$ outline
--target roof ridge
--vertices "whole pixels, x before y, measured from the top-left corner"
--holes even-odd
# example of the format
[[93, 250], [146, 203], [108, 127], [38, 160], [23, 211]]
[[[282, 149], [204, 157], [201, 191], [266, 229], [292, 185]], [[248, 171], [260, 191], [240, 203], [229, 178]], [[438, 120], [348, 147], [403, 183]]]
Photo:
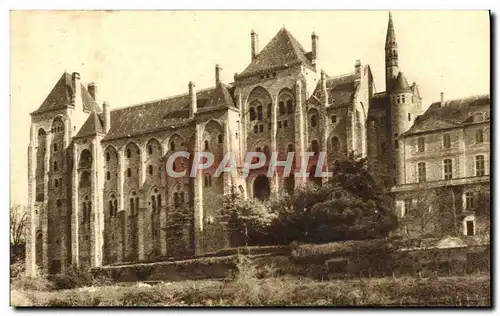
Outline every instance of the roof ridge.
[[355, 72], [348, 72], [350, 73], [339, 74], [341, 75], [331, 76], [327, 77], [327, 81], [331, 79], [338, 79], [342, 77], [346, 77], [348, 76], [355, 75]]
[[[186, 96], [190, 95], [188, 91], [187, 93], [178, 94], [173, 96], [162, 98], [157, 99], [129, 105], [113, 109], [111, 109], [111, 112], [127, 109], [129, 108], [142, 106], [147, 105], [153, 103], [169, 100]], [[212, 86], [212, 87], [201, 89], [196, 91], [197, 93], [202, 92], [204, 92], [212, 90], [216, 88], [216, 86]]]

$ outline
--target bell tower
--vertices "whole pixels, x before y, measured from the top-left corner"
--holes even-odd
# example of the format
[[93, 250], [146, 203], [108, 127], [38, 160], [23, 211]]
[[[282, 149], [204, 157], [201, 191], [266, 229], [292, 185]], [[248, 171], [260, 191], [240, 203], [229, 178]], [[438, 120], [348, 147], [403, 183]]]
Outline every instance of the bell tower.
[[389, 92], [392, 88], [392, 86], [399, 73], [398, 58], [398, 49], [391, 11], [389, 14], [388, 25], [385, 46], [385, 64], [386, 72], [385, 76], [386, 80], [386, 91]]

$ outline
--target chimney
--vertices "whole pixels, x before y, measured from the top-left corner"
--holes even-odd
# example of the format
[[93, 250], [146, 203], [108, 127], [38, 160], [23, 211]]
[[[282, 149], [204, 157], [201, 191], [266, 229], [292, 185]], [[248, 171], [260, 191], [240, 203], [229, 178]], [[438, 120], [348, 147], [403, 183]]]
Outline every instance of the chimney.
[[104, 125], [105, 133], [109, 133], [108, 132], [110, 129], [111, 122], [110, 117], [110, 111], [108, 103], [105, 101], [104, 100], [102, 107], [103, 107]]
[[71, 97], [71, 104], [76, 108], [83, 110], [83, 106], [81, 96], [81, 91], [80, 74], [77, 72], [73, 72], [72, 75], [72, 85], [73, 93]]
[[252, 61], [257, 57], [258, 51], [259, 50], [258, 43], [258, 34], [253, 31], [255, 30], [252, 30], [251, 33], [251, 51]]
[[444, 94], [442, 91], [440, 94], [441, 107], [444, 106]]
[[192, 119], [197, 111], [197, 102], [195, 85], [191, 80], [189, 83], [189, 92], [191, 100], [191, 107], [190, 112], [190, 116]]
[[87, 89], [89, 93], [92, 97], [95, 101], [96, 100], [96, 96], [97, 88], [95, 83], [93, 82], [92, 82], [88, 84]]
[[317, 60], [319, 56], [318, 57], [319, 50], [318, 52], [319, 38], [314, 31], [311, 35], [312, 46], [311, 59], [312, 64], [315, 65]]
[[355, 62], [355, 74], [357, 75], [361, 75], [361, 62], [358, 58]]
[[215, 68], [215, 83], [216, 85], [220, 83], [220, 71], [221, 69], [218, 63], [217, 65], [216, 63]]

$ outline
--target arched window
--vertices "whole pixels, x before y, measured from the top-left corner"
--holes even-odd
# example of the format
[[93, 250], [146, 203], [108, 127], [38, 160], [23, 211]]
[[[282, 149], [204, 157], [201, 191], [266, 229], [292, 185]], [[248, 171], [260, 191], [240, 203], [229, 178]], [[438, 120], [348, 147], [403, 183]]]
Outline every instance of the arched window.
[[148, 165], [148, 172], [151, 176], [153, 173], [153, 166], [152, 165]]
[[267, 106], [267, 117], [270, 118], [272, 117], [272, 105], [270, 102]]
[[53, 170], [56, 171], [58, 170], [58, 166], [57, 161], [54, 161], [53, 166]]
[[316, 127], [318, 122], [317, 121], [317, 116], [313, 114], [310, 119], [311, 128], [312, 127]]
[[332, 124], [336, 124], [337, 122], [337, 116], [335, 115], [334, 114], [331, 118], [331, 120]]
[[223, 143], [223, 135], [222, 134], [218, 134], [218, 143], [221, 144]]
[[205, 150], [209, 150], [209, 144], [208, 140], [205, 140], [204, 142], [204, 146]]
[[82, 204], [82, 221], [85, 223], [87, 220], [87, 204], [88, 203], [84, 202]]
[[258, 120], [262, 120], [263, 118], [263, 111], [262, 106], [259, 105], [257, 108], [257, 118]]
[[53, 146], [54, 153], [55, 152], [59, 149], [58, 148], [57, 143], [54, 143]]
[[311, 148], [314, 153], [314, 155], [318, 155], [319, 153], [319, 144], [318, 140], [312, 140], [311, 144]]
[[54, 187], [56, 187], [57, 188], [59, 183], [58, 179], [55, 179], [54, 182]]
[[128, 149], [126, 151], [126, 157], [129, 158], [131, 157], [131, 151], [132, 150]]
[[286, 114], [286, 110], [285, 103], [282, 101], [280, 101], [279, 104], [279, 111], [280, 115], [282, 115]]
[[250, 117], [250, 121], [254, 121], [256, 118], [256, 113], [254, 108], [252, 107], [250, 107], [250, 112], [249, 110]]
[[157, 210], [156, 198], [155, 195], [151, 195], [151, 202], [152, 212], [156, 212]]
[[130, 214], [133, 216], [135, 213], [135, 207], [134, 198], [130, 198], [129, 200]]
[[268, 147], [269, 146], [264, 146], [264, 147], [263, 151], [267, 159], [268, 158], [270, 157], [270, 151]]
[[127, 177], [131, 177], [131, 168], [127, 168]]
[[288, 100], [287, 103], [287, 113], [289, 114], [293, 114], [294, 112], [293, 106], [293, 102], [292, 100]]
[[113, 217], [114, 210], [113, 203], [110, 199], [108, 202], [108, 208], [109, 216], [112, 217]]
[[106, 154], [106, 161], [109, 162], [110, 160], [110, 154], [108, 151]]
[[208, 187], [211, 186], [211, 175], [209, 174], [205, 174], [204, 179], [204, 187]]
[[339, 141], [338, 137], [334, 136], [332, 139], [332, 152], [337, 153], [339, 150]]
[[148, 149], [148, 153], [149, 155], [153, 154], [153, 147], [150, 143], [147, 147]]
[[175, 207], [179, 207], [180, 205], [179, 196], [177, 192], [175, 192], [174, 195], [174, 205]]
[[170, 143], [170, 151], [175, 151], [175, 143], [176, 142], [172, 141]]
[[316, 127], [317, 125], [317, 119], [316, 115], [312, 115], [310, 120], [311, 126], [312, 127]]
[[162, 202], [161, 195], [160, 193], [157, 197], [157, 210], [160, 211], [161, 211]]
[[106, 179], [109, 180], [110, 180], [110, 171], [107, 171], [106, 174]]

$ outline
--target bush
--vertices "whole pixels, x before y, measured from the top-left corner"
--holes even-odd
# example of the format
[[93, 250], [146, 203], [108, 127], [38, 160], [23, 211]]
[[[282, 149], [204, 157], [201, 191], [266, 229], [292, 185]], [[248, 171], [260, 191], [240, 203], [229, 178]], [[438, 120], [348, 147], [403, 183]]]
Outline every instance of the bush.
[[98, 286], [112, 283], [111, 279], [104, 275], [105, 274], [100, 274], [95, 278], [90, 270], [83, 267], [77, 267], [73, 265], [66, 269], [61, 273], [54, 275], [50, 276], [49, 279], [53, 284], [53, 288], [58, 290], [65, 289], [73, 289], [75, 288], [96, 285]]
[[18, 260], [10, 265], [10, 277], [11, 279], [21, 277], [24, 275], [25, 271], [25, 264], [24, 260]]
[[20, 277], [13, 280], [11, 284], [12, 289], [28, 291], [48, 291], [52, 289], [53, 285], [48, 279], [43, 276], [31, 277], [23, 276], [25, 277]]

